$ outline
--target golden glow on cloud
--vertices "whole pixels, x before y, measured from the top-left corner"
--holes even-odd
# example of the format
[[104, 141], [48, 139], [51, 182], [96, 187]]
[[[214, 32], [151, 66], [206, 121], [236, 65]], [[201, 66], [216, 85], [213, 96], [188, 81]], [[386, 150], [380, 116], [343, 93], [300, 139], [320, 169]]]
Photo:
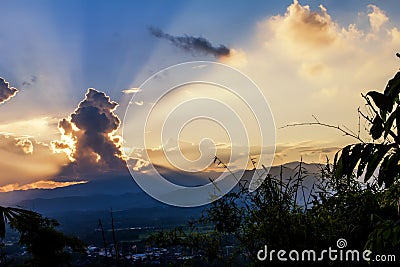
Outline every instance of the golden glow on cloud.
[[33, 152], [33, 145], [31, 140], [24, 138], [17, 138], [15, 139], [19, 141], [17, 141], [16, 146], [21, 147], [24, 152], [24, 153], [28, 154], [32, 154]]
[[[289, 5], [284, 13], [266, 17], [258, 22], [249, 32], [254, 32], [247, 40], [239, 39], [240, 44], [231, 43], [230, 56], [222, 56], [217, 60], [240, 70], [254, 81], [263, 92], [271, 107], [277, 128], [277, 149], [274, 165], [302, 159], [307, 162], [326, 162], [326, 156], [332, 159], [334, 154], [344, 145], [355, 141], [334, 130], [316, 126], [309, 126], [278, 129], [282, 126], [296, 122], [305, 122], [314, 121], [312, 114], [324, 122], [335, 125], [344, 125], [357, 132], [357, 108], [364, 104], [360, 94], [372, 89], [381, 90], [398, 68], [399, 62], [395, 55], [400, 47], [400, 32], [398, 26], [393, 24], [384, 11], [375, 5], [367, 5], [350, 24], [341, 23], [340, 18], [334, 17], [326, 6], [320, 5], [315, 11], [296, 0]], [[153, 144], [151, 150], [147, 151], [152, 162], [166, 167], [170, 167], [158, 144]], [[142, 157], [144, 151], [139, 151], [132, 164], [140, 171], [147, 171], [148, 159]], [[197, 145], [183, 147], [182, 152], [189, 160], [198, 157], [199, 149]], [[221, 157], [226, 157], [230, 151], [228, 143], [222, 142], [224, 149], [218, 149]], [[199, 135], [207, 135], [209, 131], [197, 130]], [[361, 137], [365, 138], [369, 135], [362, 129]], [[164, 107], [154, 115], [161, 117]], [[168, 102], [164, 110], [174, 105]], [[179, 102], [179, 96], [174, 96], [173, 100]], [[156, 54], [154, 61], [164, 50], [160, 49], [160, 54]], [[191, 139], [180, 139], [194, 143]], [[196, 127], [195, 129], [209, 129]], [[231, 165], [234, 166], [235, 157]], [[199, 64], [198, 68], [205, 67]], [[150, 140], [157, 138], [153, 136]]]
[[56, 188], [69, 186], [79, 184], [84, 184], [88, 182], [86, 181], [69, 182], [65, 182], [47, 181], [42, 180], [40, 181], [34, 182], [29, 184], [21, 185], [18, 183], [9, 184], [4, 186], [0, 186], [0, 192], [8, 192], [16, 190], [21, 190], [40, 189], [52, 189]]
[[[304, 122], [312, 120], [312, 115], [316, 116], [322, 121], [336, 125], [343, 124], [352, 128], [357, 125], [357, 107], [364, 105], [359, 93], [374, 89], [383, 89], [387, 81], [398, 68], [399, 60], [393, 55], [400, 50], [400, 31], [398, 26], [392, 24], [390, 17], [376, 5], [368, 5], [351, 24], [343, 25], [322, 5], [315, 11], [295, 0], [284, 13], [267, 17], [255, 25], [254, 34], [249, 40], [240, 40], [242, 45], [231, 48], [229, 56], [221, 56], [218, 60], [239, 69], [258, 84], [270, 103], [278, 127], [295, 122]], [[58, 114], [65, 111], [65, 99], [71, 99], [69, 89], [74, 87], [72, 66], [81, 66], [79, 58], [64, 59], [67, 63], [63, 69], [54, 68], [55, 61], [48, 51], [52, 50], [55, 55], [66, 55], [60, 47], [53, 47], [52, 43], [45, 43], [31, 31], [22, 33], [30, 40], [39, 40], [31, 53], [25, 55], [29, 61], [39, 63], [37, 71], [44, 74], [38, 75], [37, 90], [26, 90], [13, 99], [20, 106], [25, 105], [24, 110], [17, 109], [20, 115], [32, 109], [36, 113], [35, 117], [21, 120], [3, 122], [0, 126], [0, 158], [5, 160], [0, 161], [0, 191], [23, 190], [31, 188], [54, 188], [84, 182], [55, 182], [46, 180], [58, 174], [63, 167], [73, 162], [79, 153], [83, 166], [102, 162], [108, 167], [115, 165], [115, 161], [107, 159], [108, 152], [100, 155], [97, 144], [87, 147], [84, 130], [80, 130], [69, 116], [63, 125], [60, 121], [61, 140], [47, 145], [52, 140], [60, 139], [57, 127], [58, 118], [37, 116], [38, 111], [45, 102], [52, 103], [52, 110], [61, 109]], [[331, 130], [318, 127], [299, 127], [277, 130], [277, 148], [275, 164], [298, 160], [303, 156], [304, 161], [325, 161], [325, 156], [331, 157], [342, 144], [354, 141]], [[100, 134], [105, 144], [112, 144], [113, 156], [121, 160], [121, 139], [117, 134], [119, 122]], [[192, 160], [199, 157], [199, 146], [190, 144], [182, 147], [184, 156]], [[145, 171], [149, 164], [148, 160], [141, 158], [142, 150], [131, 161], [136, 170]], [[99, 118], [108, 113], [113, 120], [116, 103], [110, 102], [115, 107], [103, 108], [102, 104], [97, 105]], [[149, 155], [167, 166], [167, 162], [162, 161], [161, 149], [149, 150]], [[220, 156], [227, 159], [230, 149], [228, 145], [222, 143], [219, 148]], [[18, 65], [16, 75], [29, 73], [31, 66]], [[134, 87], [121, 91], [128, 96], [140, 92], [139, 88]], [[53, 34], [52, 24], [45, 21], [35, 26], [46, 26], [45, 31]], [[159, 54], [154, 57], [155, 67], [160, 67]], [[8, 115], [11, 102], [1, 107]], [[143, 100], [131, 103], [139, 106], [149, 103]], [[364, 19], [369, 25], [356, 24]], [[34, 103], [33, 99], [40, 99], [39, 103]], [[88, 133], [94, 133], [86, 126]], [[52, 90], [44, 90], [40, 88], [52, 88]], [[76, 151], [79, 145], [83, 150]], [[83, 140], [78, 146], [78, 139]], [[326, 140], [321, 142], [309, 140]], [[199, 135], [207, 132], [199, 131]], [[154, 116], [160, 116], [161, 112]]]
[[[334, 43], [337, 38], [336, 31], [337, 33], [337, 24], [333, 22], [325, 7], [320, 4], [320, 12], [311, 11], [309, 6], [303, 6], [298, 3], [298, 1], [294, 1], [294, 4], [289, 6], [285, 15], [279, 15], [271, 17], [267, 22], [267, 26], [273, 31], [275, 38], [290, 41], [296, 40], [297, 44], [302, 44], [306, 47], [311, 48], [319, 48], [326, 47]], [[269, 42], [266, 42], [266, 46], [268, 46]]]
[[[320, 120], [335, 125], [345, 125], [356, 132], [358, 123], [357, 108], [364, 104], [360, 94], [373, 89], [381, 91], [399, 67], [399, 62], [395, 55], [400, 50], [400, 32], [398, 26], [393, 24], [385, 12], [375, 5], [365, 6], [365, 13], [362, 9], [352, 24], [344, 25], [336, 18], [331, 16], [328, 9], [322, 5], [314, 12], [308, 5], [301, 5], [298, 1], [294, 1], [283, 14], [268, 17], [258, 23], [254, 34], [247, 44], [235, 49], [242, 52], [236, 59], [234, 52], [226, 62], [234, 64], [242, 58], [246, 58], [247, 64], [237, 67], [253, 79], [262, 90], [269, 102], [276, 122], [278, 144], [299, 144], [313, 140], [324, 140], [324, 143], [313, 142], [317, 150], [324, 146], [339, 147], [354, 140], [330, 129], [316, 126], [278, 129], [282, 126], [296, 122], [306, 122], [313, 121], [312, 114]], [[280, 155], [278, 161], [283, 162], [302, 158], [311, 161], [318, 160], [319, 156], [299, 150], [287, 150], [287, 156]], [[362, 137], [367, 137], [367, 133], [362, 131]], [[364, 21], [370, 24], [358, 23]]]
[[246, 55], [246, 53], [242, 50], [230, 49], [230, 54], [227, 56], [221, 56], [219, 60], [221, 62], [228, 65], [238, 68], [242, 68], [247, 66], [248, 65], [248, 61]]
[[37, 142], [32, 138], [20, 137], [16, 137], [9, 135], [0, 135], [0, 158], [2, 159], [0, 162], [0, 186], [4, 186], [10, 184], [14, 184], [16, 180], [21, 184], [28, 184], [40, 180], [48, 179], [58, 174], [63, 166], [69, 162], [65, 155], [53, 153], [49, 146], [45, 144]]
[[[75, 138], [73, 138], [72, 131], [76, 132], [80, 130], [72, 123], [70, 123], [71, 129], [72, 130], [67, 132], [64, 128], [59, 125], [59, 127], [58, 128], [61, 134], [61, 141], [52, 141], [51, 143], [51, 147], [54, 152], [59, 153], [65, 153], [70, 161], [73, 162], [75, 161], [74, 155], [76, 148], [76, 142], [77, 142]], [[62, 123], [62, 121], [59, 122]]]
[[[36, 117], [32, 118], [25, 118], [22, 120], [7, 121], [7, 122], [2, 121], [0, 125], [0, 131], [4, 134], [10, 134], [16, 136], [27, 136], [34, 137], [36, 141], [44, 142], [48, 142], [54, 139], [59, 136], [59, 132], [57, 128], [58, 119], [53, 117]], [[2, 112], [2, 108], [0, 108], [0, 112]], [[17, 100], [19, 96], [14, 99]]]

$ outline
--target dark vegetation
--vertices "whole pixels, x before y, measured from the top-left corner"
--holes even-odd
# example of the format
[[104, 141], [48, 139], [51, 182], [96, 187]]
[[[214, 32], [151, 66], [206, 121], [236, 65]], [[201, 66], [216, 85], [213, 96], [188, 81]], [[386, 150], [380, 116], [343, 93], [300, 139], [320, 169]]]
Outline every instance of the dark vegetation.
[[[6, 223], [8, 223], [11, 229], [18, 231], [19, 235], [19, 244], [26, 247], [26, 251], [31, 254], [31, 255], [25, 263], [28, 266], [63, 266], [67, 264], [69, 260], [69, 254], [65, 250], [66, 246], [76, 251], [84, 251], [84, 244], [78, 239], [74, 237], [70, 237], [65, 235], [61, 232], [55, 229], [59, 225], [57, 221], [52, 219], [47, 218], [35, 212], [17, 208], [0, 207], [0, 238], [4, 239], [6, 231]], [[7, 255], [2, 252], [0, 262], [4, 267], [13, 263], [7, 259]]]

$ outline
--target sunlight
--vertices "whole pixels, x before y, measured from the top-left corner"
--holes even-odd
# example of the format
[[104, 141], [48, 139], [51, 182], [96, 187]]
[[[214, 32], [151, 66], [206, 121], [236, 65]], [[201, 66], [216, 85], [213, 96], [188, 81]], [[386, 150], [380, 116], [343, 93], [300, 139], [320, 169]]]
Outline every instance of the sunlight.
[[0, 192], [8, 192], [16, 190], [21, 190], [23, 191], [33, 189], [53, 189], [63, 187], [72, 186], [70, 185], [84, 184], [88, 182], [88, 181], [65, 182], [48, 181], [42, 180], [40, 181], [34, 182], [29, 184], [21, 185], [18, 183], [10, 184], [3, 186], [0, 187]]

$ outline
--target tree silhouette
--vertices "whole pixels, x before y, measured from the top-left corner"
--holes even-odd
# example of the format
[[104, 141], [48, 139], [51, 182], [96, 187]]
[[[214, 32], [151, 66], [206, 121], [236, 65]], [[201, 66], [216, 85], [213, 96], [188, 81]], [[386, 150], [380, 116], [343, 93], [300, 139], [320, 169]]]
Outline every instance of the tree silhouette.
[[55, 229], [59, 224], [56, 220], [47, 218], [35, 212], [19, 208], [4, 207], [0, 206], [0, 237], [2, 240], [5, 236], [7, 223], [9, 226], [19, 232], [20, 235], [19, 244], [26, 246], [26, 251], [32, 254], [31, 266], [62, 266], [68, 262], [68, 253], [64, 249], [68, 246], [77, 251], [83, 251], [83, 243], [77, 238], [67, 236]]

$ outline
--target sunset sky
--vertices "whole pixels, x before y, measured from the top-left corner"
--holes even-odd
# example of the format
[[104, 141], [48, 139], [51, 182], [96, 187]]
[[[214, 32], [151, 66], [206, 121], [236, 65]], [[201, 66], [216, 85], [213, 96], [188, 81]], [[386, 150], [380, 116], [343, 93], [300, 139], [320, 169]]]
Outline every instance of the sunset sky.
[[[314, 126], [307, 126], [279, 129], [288, 124], [313, 121], [313, 115], [323, 122], [335, 125], [344, 125], [357, 132], [357, 107], [365, 107], [360, 94], [373, 89], [381, 91], [400, 66], [396, 53], [400, 51], [400, 7], [398, 0], [376, 1], [353, 0], [349, 1], [326, 0], [310, 1], [140, 1], [59, 1], [1, 0], [2, 20], [0, 24], [0, 137], [0, 191], [35, 188], [55, 188], [83, 182], [96, 172], [117, 170], [124, 165], [123, 156], [124, 142], [121, 129], [126, 108], [130, 104], [139, 107], [153, 104], [150, 100], [131, 101], [132, 95], [143, 93], [138, 88], [149, 77], [167, 67], [189, 61], [214, 61], [234, 67], [257, 84], [269, 104], [276, 126], [276, 149], [274, 165], [302, 159], [307, 162], [324, 162], [326, 156], [331, 157], [341, 146], [355, 141], [335, 130]], [[185, 155], [193, 160], [199, 156], [198, 141], [221, 130], [198, 122], [187, 129], [179, 140], [172, 137], [163, 146], [177, 147], [179, 143], [186, 150]], [[137, 150], [130, 160], [136, 171], [145, 171], [149, 161]], [[221, 153], [230, 148], [229, 137], [223, 131], [215, 139]], [[159, 158], [160, 144], [153, 140], [147, 148], [155, 159]], [[187, 40], [199, 40], [199, 36], [211, 46], [187, 44]], [[158, 115], [167, 112], [169, 103], [159, 107]], [[195, 87], [181, 91], [194, 96]], [[149, 98], [158, 96], [158, 92], [146, 92]], [[181, 96], [177, 93], [171, 100], [180, 101]], [[255, 132], [251, 125], [248, 133]]]

